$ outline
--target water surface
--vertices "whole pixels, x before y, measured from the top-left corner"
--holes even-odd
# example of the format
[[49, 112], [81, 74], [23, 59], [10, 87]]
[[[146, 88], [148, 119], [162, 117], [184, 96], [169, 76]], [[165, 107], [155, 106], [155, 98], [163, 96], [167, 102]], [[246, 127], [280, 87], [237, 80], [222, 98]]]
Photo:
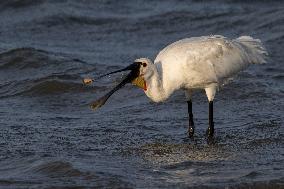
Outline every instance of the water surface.
[[[284, 174], [283, 145], [284, 79], [283, 55], [284, 39], [284, 4], [280, 1], [220, 1], [216, 2], [206, 1], [94, 1], [13, 0], [0, 2], [0, 126], [0, 188], [173, 188], [284, 188]], [[83, 86], [81, 82], [82, 76], [93, 76], [128, 65], [137, 57], [148, 57], [154, 59], [156, 54], [168, 44], [182, 38], [212, 34], [218, 34], [233, 38], [243, 35], [249, 35], [261, 39], [269, 51], [270, 59], [268, 64], [252, 66], [240, 74], [229, 84], [220, 89], [215, 99], [215, 139], [209, 143], [204, 135], [208, 124], [207, 100], [203, 90], [194, 94], [193, 103], [196, 131], [194, 140], [188, 139], [186, 134], [188, 122], [185, 98], [183, 92], [177, 92], [165, 103], [156, 104], [149, 101], [142, 91], [130, 85], [124, 88], [111, 97], [104, 107], [93, 113], [88, 104], [111, 89], [123, 77], [119, 74], [103, 80], [91, 86]]]

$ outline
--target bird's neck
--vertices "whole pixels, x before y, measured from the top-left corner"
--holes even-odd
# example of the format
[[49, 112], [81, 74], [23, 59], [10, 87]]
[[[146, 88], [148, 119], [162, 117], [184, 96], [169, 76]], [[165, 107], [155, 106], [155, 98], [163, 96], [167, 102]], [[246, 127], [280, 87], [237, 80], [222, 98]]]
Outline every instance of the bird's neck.
[[165, 100], [169, 97], [170, 93], [168, 93], [167, 89], [166, 91], [163, 85], [163, 81], [162, 77], [159, 73], [157, 69], [156, 65], [153, 64], [152, 67], [153, 71], [151, 75], [145, 78], [146, 83], [147, 87], [147, 90], [145, 90], [146, 95], [153, 101], [156, 102], [161, 102]]

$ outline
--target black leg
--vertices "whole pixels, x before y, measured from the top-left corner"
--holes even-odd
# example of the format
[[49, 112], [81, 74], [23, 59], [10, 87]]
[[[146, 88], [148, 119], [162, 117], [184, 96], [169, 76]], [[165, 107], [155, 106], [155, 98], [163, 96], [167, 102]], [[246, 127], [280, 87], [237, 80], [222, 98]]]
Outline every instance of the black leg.
[[213, 101], [210, 101], [209, 104], [209, 126], [207, 132], [207, 136], [209, 137], [213, 137], [214, 133], [214, 128], [213, 113]]
[[188, 108], [189, 122], [189, 126], [188, 131], [189, 137], [192, 137], [194, 134], [194, 123], [193, 119], [192, 106], [192, 101], [190, 100], [186, 102], [188, 103]]

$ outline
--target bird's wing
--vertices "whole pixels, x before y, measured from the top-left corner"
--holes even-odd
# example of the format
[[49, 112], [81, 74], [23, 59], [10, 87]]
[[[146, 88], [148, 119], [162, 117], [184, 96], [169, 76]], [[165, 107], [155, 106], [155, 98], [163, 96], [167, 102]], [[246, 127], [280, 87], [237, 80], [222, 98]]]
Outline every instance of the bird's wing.
[[[222, 36], [204, 36], [202, 37], [198, 37], [183, 39], [171, 44], [162, 50], [155, 59], [155, 64], [161, 64], [161, 66], [159, 67], [168, 68], [164, 70], [175, 69], [176, 74], [187, 74], [183, 77], [188, 79], [197, 81], [194, 83], [202, 82], [204, 83], [221, 82], [225, 79], [230, 78], [240, 71], [246, 68], [249, 64], [253, 62], [251, 57], [255, 57], [252, 52], [259, 53], [253, 49], [253, 45], [249, 46], [247, 40], [241, 41], [239, 38], [235, 40], [230, 40]], [[171, 64], [182, 64], [175, 66]]]

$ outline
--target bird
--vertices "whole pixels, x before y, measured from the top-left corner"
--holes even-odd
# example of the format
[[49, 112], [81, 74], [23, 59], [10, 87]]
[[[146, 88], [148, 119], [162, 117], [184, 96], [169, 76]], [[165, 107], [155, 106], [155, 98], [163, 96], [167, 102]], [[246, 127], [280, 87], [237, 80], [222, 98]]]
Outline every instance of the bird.
[[204, 90], [207, 97], [209, 106], [208, 127], [206, 133], [207, 137], [214, 137], [213, 104], [215, 95], [218, 89], [237, 74], [252, 64], [259, 64], [266, 63], [268, 55], [267, 51], [259, 39], [255, 39], [249, 36], [242, 36], [235, 39], [230, 39], [221, 35], [212, 35], [210, 36], [192, 37], [179, 40], [170, 44], [161, 50], [153, 62], [148, 58], [138, 58], [131, 64], [123, 69], [111, 72], [100, 76], [95, 79], [87, 78], [83, 81], [86, 85], [108, 75], [125, 71], [131, 71], [120, 83], [104, 96], [97, 100], [91, 103], [91, 108], [95, 110], [103, 105], [114, 92], [123, 87], [126, 83], [131, 83], [144, 90], [146, 96], [155, 102], [162, 102], [168, 99], [174, 91], [181, 90], [185, 91], [185, 99], [187, 103], [188, 121], [188, 136], [193, 138], [195, 130], [194, 120], [192, 108], [192, 94], [197, 90]]

